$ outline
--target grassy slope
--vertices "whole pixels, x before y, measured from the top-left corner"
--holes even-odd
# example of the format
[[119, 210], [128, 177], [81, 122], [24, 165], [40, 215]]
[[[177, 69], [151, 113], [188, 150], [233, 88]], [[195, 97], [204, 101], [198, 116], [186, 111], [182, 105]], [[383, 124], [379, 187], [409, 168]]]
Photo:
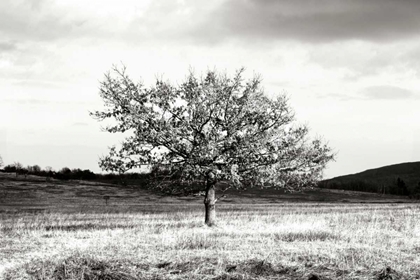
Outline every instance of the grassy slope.
[[[202, 204], [202, 197], [170, 197], [151, 192], [135, 186], [126, 187], [115, 185], [93, 182], [81, 181], [63, 181], [53, 180], [46, 182], [44, 177], [30, 176], [26, 178], [22, 176], [16, 178], [14, 174], [0, 173], [0, 211], [58, 211], [63, 212], [86, 211], [111, 211], [115, 208], [119, 211], [139, 211], [153, 209], [156, 205], [169, 203], [186, 205], [193, 204]], [[224, 204], [257, 204], [303, 202], [394, 202], [409, 201], [404, 197], [335, 190], [314, 189], [299, 193], [286, 193], [280, 190], [264, 189], [250, 189], [245, 192], [227, 191], [227, 197], [220, 201], [219, 205]], [[103, 196], [110, 196], [107, 206]]]
[[[303, 194], [287, 194], [271, 191], [255, 190], [240, 194], [234, 193], [218, 206], [218, 228], [203, 227], [203, 208], [201, 198], [167, 198], [138, 189], [124, 188], [110, 185], [73, 182], [46, 181], [36, 177], [15, 180], [11, 175], [1, 175], [0, 184], [0, 279], [2, 271], [4, 279], [89, 279], [100, 279], [106, 275], [111, 279], [310, 279], [310, 274], [323, 275], [324, 279], [384, 279], [387, 274], [393, 275], [394, 279], [420, 279], [419, 257], [420, 231], [420, 207], [416, 204], [371, 204], [366, 202], [391, 202], [402, 201], [400, 197], [381, 196], [373, 194], [314, 190]], [[111, 196], [108, 206], [104, 204], [103, 195]], [[366, 203], [328, 203], [342, 200]], [[382, 270], [387, 266], [392, 267], [390, 271]]]
[[335, 181], [344, 183], [354, 181], [368, 181], [375, 182], [381, 185], [392, 185], [396, 183], [397, 177], [403, 179], [408, 186], [414, 186], [420, 183], [420, 162], [409, 162], [407, 163], [403, 163], [372, 169], [367, 170], [359, 173], [336, 177], [325, 181]]

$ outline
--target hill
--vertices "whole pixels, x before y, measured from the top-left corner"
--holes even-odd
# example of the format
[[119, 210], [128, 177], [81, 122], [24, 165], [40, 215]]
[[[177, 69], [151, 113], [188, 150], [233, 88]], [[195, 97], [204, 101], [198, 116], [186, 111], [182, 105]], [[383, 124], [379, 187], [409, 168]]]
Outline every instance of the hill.
[[408, 162], [367, 170], [359, 173], [336, 177], [331, 179], [325, 180], [320, 183], [319, 187], [330, 189], [339, 189], [359, 191], [372, 192], [387, 194], [405, 195], [412, 196], [418, 196], [420, 192], [420, 162]]
[[[0, 212], [18, 211], [31, 212], [50, 211], [69, 212], [114, 211], [157, 212], [162, 205], [172, 204], [177, 208], [202, 207], [203, 198], [198, 196], [167, 196], [143, 188], [139, 185], [130, 185], [126, 186], [89, 181], [70, 180], [64, 181], [53, 179], [47, 180], [43, 177], [31, 175], [17, 177], [11, 173], [0, 173]], [[401, 196], [370, 194], [356, 192], [315, 188], [302, 192], [289, 193], [281, 190], [267, 189], [252, 189], [242, 192], [231, 190], [227, 192], [227, 197], [217, 203], [220, 207], [224, 205], [267, 204], [314, 202], [357, 202], [392, 203], [409, 201]]]

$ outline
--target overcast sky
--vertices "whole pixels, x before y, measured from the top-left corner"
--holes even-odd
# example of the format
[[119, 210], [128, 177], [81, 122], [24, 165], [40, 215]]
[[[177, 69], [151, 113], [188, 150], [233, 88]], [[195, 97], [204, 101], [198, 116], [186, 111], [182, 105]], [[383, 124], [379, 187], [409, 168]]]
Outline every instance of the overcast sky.
[[214, 68], [231, 74], [244, 65], [248, 75], [261, 74], [266, 94], [273, 95], [286, 92], [290, 97], [290, 104], [295, 109], [298, 122], [308, 124], [313, 136], [322, 136], [338, 154], [336, 162], [330, 163], [325, 173], [326, 178], [362, 171], [366, 169], [403, 162], [420, 160], [420, 0], [399, 0], [310, 0], [306, 1], [286, 0], [149, 1], [127, 0], [112, 1], [96, 0], [85, 1], [79, 0], [0, 0], [0, 153], [6, 165], [18, 161], [25, 165], [51, 166], [57, 170], [63, 167], [90, 169], [99, 173], [98, 157], [107, 153], [107, 147], [120, 141], [121, 137], [101, 132], [101, 124], [90, 118], [87, 112], [102, 108], [97, 88], [104, 75], [115, 64], [124, 63], [130, 76], [150, 86], [158, 75], [174, 82], [182, 81], [191, 67], [198, 73]]

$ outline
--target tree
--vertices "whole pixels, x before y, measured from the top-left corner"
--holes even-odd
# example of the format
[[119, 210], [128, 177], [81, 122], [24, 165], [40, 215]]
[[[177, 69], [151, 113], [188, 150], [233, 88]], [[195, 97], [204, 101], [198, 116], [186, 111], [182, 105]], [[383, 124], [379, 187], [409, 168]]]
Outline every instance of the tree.
[[16, 172], [16, 167], [12, 164], [8, 164], [10, 165], [6, 165], [3, 170], [6, 172], [8, 172], [12, 173]]
[[22, 164], [19, 162], [14, 162], [15, 171], [16, 173], [16, 178], [19, 175], [24, 175], [26, 179], [26, 177], [28, 172], [28, 170], [24, 168]]
[[398, 194], [404, 195], [408, 195], [409, 193], [408, 189], [404, 181], [399, 177], [397, 179], [397, 184], [396, 182], [398, 189], [398, 191], [397, 189]]
[[31, 171], [35, 174], [37, 175], [38, 174], [41, 172], [41, 167], [38, 165], [34, 165], [31, 167]]
[[142, 83], [134, 83], [126, 73], [126, 69], [114, 67], [112, 71], [106, 74], [100, 85], [100, 93], [105, 105], [104, 110], [92, 112], [91, 116], [100, 121], [108, 120], [113, 122], [106, 126], [105, 130], [112, 133], [120, 132], [129, 134], [119, 147], [111, 147], [108, 155], [101, 158], [99, 164], [104, 171], [123, 172], [146, 165], [150, 167], [162, 166], [168, 175], [155, 177], [153, 187], [175, 194], [180, 193], [188, 193], [197, 188], [204, 194], [205, 214], [205, 223], [210, 226], [215, 224], [216, 188], [224, 192], [227, 188], [272, 187], [296, 190], [315, 185], [322, 176], [322, 172], [328, 162], [334, 158], [332, 151], [321, 139], [308, 140], [308, 126], [295, 124], [294, 114], [284, 94], [271, 99], [265, 95], [261, 86], [261, 78], [255, 77], [246, 81], [242, 78], [244, 70], [240, 69], [232, 78], [214, 71], [208, 71], [202, 78], [196, 77], [194, 73], [190, 73], [184, 82], [176, 87], [158, 78], [154, 86], [146, 89]]
[[86, 169], [82, 171], [82, 176], [83, 180], [95, 180], [96, 178], [96, 174], [89, 170], [90, 169]]
[[60, 180], [68, 180], [72, 179], [72, 171], [71, 169], [67, 167], [64, 167], [58, 171], [59, 172], [55, 174], [55, 178], [59, 179]]
[[59, 172], [60, 173], [67, 175], [71, 174], [72, 173], [71, 169], [67, 167], [63, 167]]
[[418, 183], [415, 187], [413, 191], [413, 197], [416, 199], [420, 199], [420, 182], [418, 182]]
[[46, 166], [45, 169], [46, 177], [46, 181], [49, 181], [53, 174], [53, 168], [50, 166]]
[[53, 171], [53, 168], [50, 166], [46, 166], [45, 169], [46, 172], [49, 173]]
[[3, 167], [3, 160], [1, 156], [0, 157], [0, 168]]

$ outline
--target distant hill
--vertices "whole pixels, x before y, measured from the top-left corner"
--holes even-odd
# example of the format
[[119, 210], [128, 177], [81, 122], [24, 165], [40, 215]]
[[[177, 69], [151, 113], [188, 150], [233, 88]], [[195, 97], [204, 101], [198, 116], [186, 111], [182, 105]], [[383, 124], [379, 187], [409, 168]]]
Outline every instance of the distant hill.
[[[115, 212], [120, 213], [120, 211], [154, 213], [165, 211], [163, 205], [172, 204], [178, 209], [203, 209], [203, 198], [199, 196], [170, 196], [148, 190], [137, 185], [130, 185], [112, 184], [94, 181], [72, 180], [59, 180], [52, 178], [48, 180], [44, 177], [32, 175], [24, 176], [17, 176], [12, 173], [6, 173], [0, 172], [0, 214], [12, 212], [41, 212], [45, 211], [74, 212]], [[387, 195], [338, 190], [320, 189], [316, 188], [300, 192], [290, 193], [283, 190], [267, 189], [260, 189], [256, 188], [243, 191], [229, 190], [224, 198], [216, 204], [221, 210], [229, 205], [236, 205], [240, 210], [248, 204], [260, 204], [267, 208], [270, 204], [305, 203], [312, 203], [316, 205], [323, 203], [400, 203], [412, 202], [407, 197], [392, 195]]]
[[370, 192], [401, 195], [417, 196], [418, 197], [420, 193], [420, 162], [408, 162], [371, 169], [359, 173], [336, 177], [320, 182], [319, 188], [336, 189]]

